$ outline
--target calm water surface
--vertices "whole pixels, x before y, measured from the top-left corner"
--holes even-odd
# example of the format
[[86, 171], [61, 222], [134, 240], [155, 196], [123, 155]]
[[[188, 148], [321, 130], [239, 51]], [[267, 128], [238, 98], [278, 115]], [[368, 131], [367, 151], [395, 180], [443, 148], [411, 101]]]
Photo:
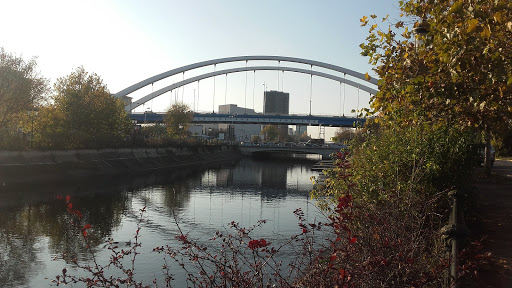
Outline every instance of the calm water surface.
[[[162, 256], [151, 252], [155, 246], [176, 243], [177, 228], [175, 218], [179, 221], [181, 229], [193, 238], [206, 241], [214, 235], [215, 231], [225, 229], [232, 220], [236, 221], [247, 228], [263, 218], [269, 220], [262, 228], [255, 231], [257, 237], [264, 237], [275, 243], [287, 238], [299, 231], [293, 211], [301, 207], [308, 218], [322, 217], [307, 195], [312, 188], [310, 177], [319, 174], [310, 170], [315, 161], [307, 160], [256, 160], [244, 158], [240, 162], [199, 170], [172, 171], [144, 177], [92, 179], [78, 183], [61, 183], [57, 185], [27, 185], [23, 187], [2, 187], [0, 193], [0, 287], [49, 287], [51, 280], [65, 267], [72, 273], [77, 273], [70, 261], [76, 257], [81, 264], [90, 261], [90, 255], [85, 251], [82, 239], [70, 230], [69, 219], [63, 200], [57, 200], [57, 195], [70, 195], [74, 206], [82, 211], [85, 223], [91, 224], [90, 237], [100, 263], [106, 263], [109, 253], [103, 248], [108, 237], [124, 243], [133, 239], [139, 219], [139, 209], [145, 206], [147, 210], [142, 219], [141, 241], [142, 245], [136, 264], [137, 279], [151, 285], [153, 278], [161, 279]], [[181, 281], [180, 271], [175, 271], [177, 282]]]

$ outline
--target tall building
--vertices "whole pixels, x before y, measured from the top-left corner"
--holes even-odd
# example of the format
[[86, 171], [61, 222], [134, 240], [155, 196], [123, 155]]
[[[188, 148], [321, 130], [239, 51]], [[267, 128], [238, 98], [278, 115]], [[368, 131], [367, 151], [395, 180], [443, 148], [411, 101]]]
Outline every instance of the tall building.
[[289, 93], [274, 91], [264, 91], [264, 97], [263, 114], [270, 114], [289, 115]]
[[[264, 97], [263, 114], [280, 115], [289, 115], [289, 93], [274, 91], [264, 91]], [[288, 125], [277, 125], [279, 136], [279, 141], [285, 141], [287, 137], [288, 133]]]

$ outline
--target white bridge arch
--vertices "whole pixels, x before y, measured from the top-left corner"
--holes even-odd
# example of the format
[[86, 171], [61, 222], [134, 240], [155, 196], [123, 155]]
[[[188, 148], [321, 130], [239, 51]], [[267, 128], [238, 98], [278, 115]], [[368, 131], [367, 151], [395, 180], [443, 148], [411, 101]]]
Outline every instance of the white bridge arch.
[[[114, 97], [123, 97], [144, 87], [169, 77], [195, 69], [207, 66], [231, 62], [250, 61], [269, 61], [290, 62], [311, 65], [311, 70], [292, 67], [278, 66], [246, 66], [216, 71], [189, 78], [165, 87], [140, 98], [136, 101], [124, 107], [126, 111], [130, 111], [159, 96], [180, 87], [203, 79], [226, 74], [248, 71], [272, 70], [293, 72], [313, 75], [333, 80], [338, 82], [347, 84], [374, 95], [378, 92], [376, 89], [366, 85], [366, 83], [373, 85], [377, 85], [377, 79], [367, 79], [364, 74], [342, 67], [322, 62], [299, 58], [276, 56], [241, 56], [235, 57], [222, 58], [200, 62], [178, 68], [153, 76], [128, 87], [115, 94]], [[365, 82], [356, 82], [331, 74], [312, 70], [313, 66], [324, 68], [348, 75], [364, 81]]]

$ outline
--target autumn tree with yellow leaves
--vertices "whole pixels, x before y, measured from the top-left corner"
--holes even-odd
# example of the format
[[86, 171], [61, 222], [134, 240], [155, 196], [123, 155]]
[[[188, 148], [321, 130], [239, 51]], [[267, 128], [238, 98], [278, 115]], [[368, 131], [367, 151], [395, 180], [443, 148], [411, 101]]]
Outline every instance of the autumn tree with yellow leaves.
[[124, 105], [121, 100], [112, 96], [98, 74], [86, 72], [83, 67], [78, 67], [70, 74], [57, 80], [54, 86], [53, 104], [40, 108], [35, 125], [35, 135], [37, 143], [41, 148], [50, 149], [68, 149], [113, 147], [124, 145], [123, 141], [131, 132], [131, 123], [124, 109]]
[[369, 57], [369, 62], [375, 66], [374, 70], [379, 78], [379, 92], [371, 99], [372, 111], [395, 123], [413, 123], [431, 121], [437, 125], [456, 125], [476, 127], [485, 135], [485, 141], [490, 145], [491, 136], [501, 126], [512, 121], [512, 39], [512, 2], [504, 0], [411, 0], [398, 2], [402, 13], [399, 21], [392, 24], [388, 18], [379, 19], [375, 14], [361, 19], [362, 25], [370, 28], [366, 43], [361, 44], [362, 54]]

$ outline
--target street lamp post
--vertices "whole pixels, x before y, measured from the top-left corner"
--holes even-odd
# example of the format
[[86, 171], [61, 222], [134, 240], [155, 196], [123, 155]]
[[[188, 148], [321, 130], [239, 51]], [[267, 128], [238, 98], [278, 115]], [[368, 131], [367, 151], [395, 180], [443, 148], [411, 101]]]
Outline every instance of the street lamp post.
[[425, 40], [427, 36], [430, 29], [430, 26], [426, 19], [424, 19], [416, 25], [413, 29], [413, 33], [415, 34], [415, 46], [417, 49], [425, 44]]
[[31, 119], [31, 126], [30, 143], [30, 149], [34, 148], [33, 147], [34, 128], [34, 116], [37, 115], [37, 111], [34, 111], [33, 107], [31, 112], [30, 110], [28, 113]]
[[208, 129], [208, 139], [209, 143], [213, 142], [211, 141], [213, 137], [212, 134], [213, 129], [210, 127]]
[[231, 142], [234, 142], [235, 138], [234, 123], [234, 119], [235, 115], [231, 115], [229, 116], [231, 119], [231, 125], [229, 125], [229, 138]]

